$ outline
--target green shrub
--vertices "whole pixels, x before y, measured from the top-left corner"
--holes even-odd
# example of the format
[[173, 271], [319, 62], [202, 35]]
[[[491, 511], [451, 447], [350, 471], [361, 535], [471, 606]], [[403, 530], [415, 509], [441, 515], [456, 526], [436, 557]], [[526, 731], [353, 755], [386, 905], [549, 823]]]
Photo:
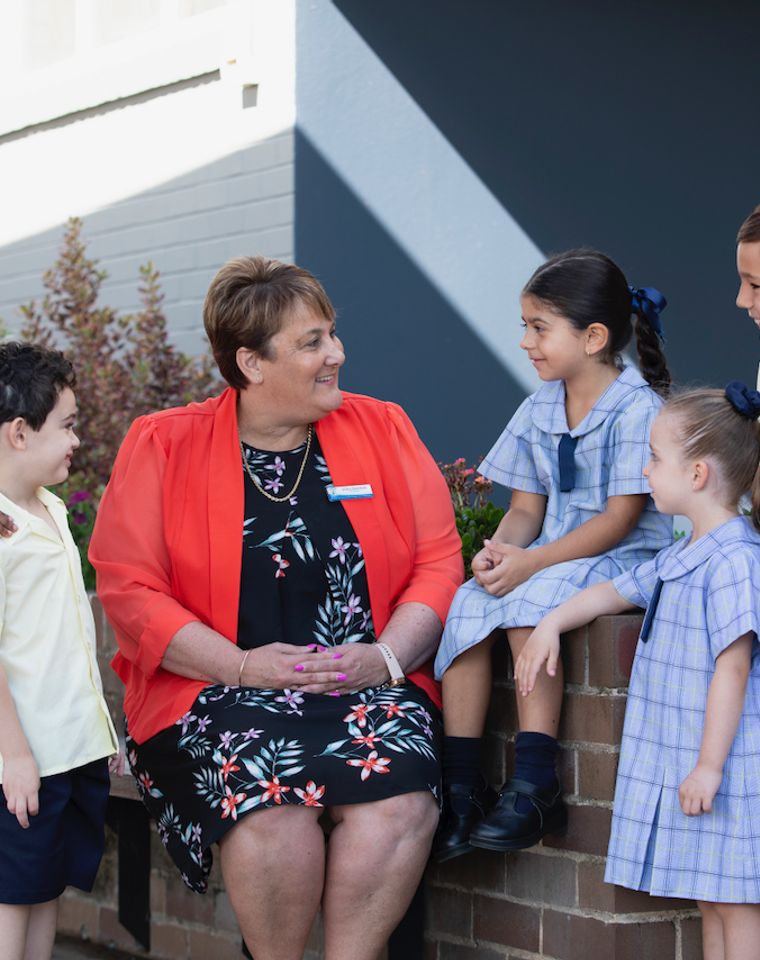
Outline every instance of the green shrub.
[[447, 483], [454, 508], [457, 527], [462, 543], [462, 553], [466, 575], [470, 576], [470, 565], [475, 554], [482, 548], [484, 539], [492, 536], [505, 513], [504, 509], [495, 505], [489, 498], [492, 490], [492, 482], [477, 473], [474, 467], [467, 466], [464, 458], [459, 458], [450, 464], [439, 463], [439, 467]]
[[72, 474], [56, 491], [69, 505], [72, 532], [80, 551], [87, 586], [94, 589], [94, 572], [85, 556], [97, 509], [119, 446], [132, 420], [145, 413], [204, 399], [220, 391], [221, 385], [209, 356], [191, 360], [169, 342], [158, 271], [149, 263], [141, 267], [138, 290], [141, 308], [137, 313], [121, 316], [111, 307], [98, 305], [99, 290], [107, 275], [86, 253], [81, 220], [73, 218], [68, 222], [58, 259], [42, 279], [46, 292], [41, 302], [32, 302], [20, 308], [25, 321], [19, 337], [61, 349], [73, 363], [77, 374], [77, 431], [82, 444], [75, 454]]

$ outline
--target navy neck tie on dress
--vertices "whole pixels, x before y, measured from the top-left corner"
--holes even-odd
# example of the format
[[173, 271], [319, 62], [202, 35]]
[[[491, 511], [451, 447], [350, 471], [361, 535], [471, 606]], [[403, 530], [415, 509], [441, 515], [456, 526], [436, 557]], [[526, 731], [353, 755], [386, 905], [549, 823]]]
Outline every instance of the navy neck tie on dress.
[[647, 642], [663, 585], [662, 579], [658, 578], [654, 588], [651, 600], [647, 607], [640, 634], [640, 641]]
[[578, 437], [573, 437], [568, 433], [564, 433], [560, 439], [558, 449], [559, 474], [560, 482], [560, 492], [567, 492], [572, 491], [575, 485], [575, 480], [576, 470], [574, 456], [574, 452], [578, 441]]

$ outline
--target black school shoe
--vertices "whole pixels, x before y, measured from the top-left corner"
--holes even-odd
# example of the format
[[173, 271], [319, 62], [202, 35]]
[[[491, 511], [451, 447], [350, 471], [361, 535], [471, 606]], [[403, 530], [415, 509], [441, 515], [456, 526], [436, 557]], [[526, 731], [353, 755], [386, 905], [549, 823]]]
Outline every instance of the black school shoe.
[[[503, 851], [525, 849], [534, 845], [547, 834], [564, 833], [567, 827], [567, 809], [561, 797], [560, 789], [553, 787], [549, 793], [526, 781], [512, 778], [505, 783], [491, 812], [471, 830], [469, 841], [471, 846], [485, 849]], [[518, 796], [528, 797], [531, 809], [524, 813], [516, 811], [516, 803]]]
[[482, 777], [481, 783], [473, 787], [461, 784], [451, 784], [444, 792], [442, 818], [433, 842], [432, 858], [437, 862], [444, 862], [472, 851], [469, 839], [471, 831], [475, 825], [480, 823], [496, 801], [496, 793]]

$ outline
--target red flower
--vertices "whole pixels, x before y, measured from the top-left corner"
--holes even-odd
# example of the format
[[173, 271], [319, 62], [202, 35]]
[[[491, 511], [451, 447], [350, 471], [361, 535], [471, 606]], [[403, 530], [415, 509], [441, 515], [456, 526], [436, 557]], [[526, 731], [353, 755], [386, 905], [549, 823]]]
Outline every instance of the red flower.
[[386, 718], [390, 718], [394, 716], [406, 717], [405, 713], [397, 704], [393, 703], [384, 704], [382, 705], [388, 709], [386, 709]]
[[221, 806], [223, 811], [222, 816], [222, 820], [230, 816], [233, 820], [237, 820], [237, 812], [236, 807], [246, 799], [246, 793], [233, 794], [229, 787], [225, 787], [227, 796], [221, 800]]
[[378, 759], [378, 755], [377, 751], [372, 751], [369, 755], [367, 759], [350, 759], [346, 761], [348, 765], [356, 767], [362, 767], [361, 778], [364, 782], [368, 778], [371, 772], [382, 774], [389, 773], [388, 765], [391, 761], [390, 758], [382, 758]]
[[360, 744], [371, 749], [374, 748], [376, 742], [381, 742], [381, 738], [375, 733], [371, 733], [352, 740], [352, 744]]
[[234, 754], [227, 760], [222, 756], [221, 772], [225, 783], [230, 773], [235, 771], [239, 771], [241, 767], [233, 764], [239, 755]]
[[366, 714], [371, 710], [375, 709], [375, 705], [361, 704], [357, 705], [352, 705], [353, 712], [347, 715], [343, 718], [344, 722], [349, 722], [356, 720], [358, 726], [361, 728], [366, 726], [367, 722]]
[[265, 788], [265, 791], [261, 798], [262, 803], [267, 801], [272, 797], [277, 805], [282, 804], [282, 794], [290, 791], [290, 787], [280, 785], [279, 778], [275, 776], [271, 781], [261, 780], [257, 781], [258, 785]]
[[295, 793], [302, 801], [303, 799], [305, 806], [320, 807], [324, 806], [319, 801], [325, 793], [325, 786], [323, 785], [318, 788], [313, 780], [307, 782], [305, 791], [297, 787], [293, 789]]

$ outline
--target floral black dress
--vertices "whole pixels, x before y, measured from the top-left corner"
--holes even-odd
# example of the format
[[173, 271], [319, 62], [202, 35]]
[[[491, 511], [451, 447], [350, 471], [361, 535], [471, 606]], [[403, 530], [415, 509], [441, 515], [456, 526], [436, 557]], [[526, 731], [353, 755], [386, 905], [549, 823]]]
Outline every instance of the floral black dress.
[[[128, 757], [144, 802], [157, 824], [161, 839], [190, 889], [205, 893], [212, 860], [210, 847], [243, 816], [260, 808], [291, 804], [319, 807], [373, 801], [404, 793], [428, 790], [439, 797], [441, 715], [423, 690], [409, 682], [395, 688], [370, 688], [337, 697], [287, 690], [208, 685], [182, 719], [140, 745], [127, 737]], [[342, 505], [327, 499], [326, 488], [332, 481], [315, 435], [297, 494], [281, 504], [264, 497], [246, 473], [238, 644], [244, 650], [277, 641], [325, 649], [347, 643], [373, 643], [375, 638], [362, 550]], [[304, 458], [305, 445], [277, 454], [244, 446], [247, 463], [265, 489], [280, 497], [292, 488]]]

